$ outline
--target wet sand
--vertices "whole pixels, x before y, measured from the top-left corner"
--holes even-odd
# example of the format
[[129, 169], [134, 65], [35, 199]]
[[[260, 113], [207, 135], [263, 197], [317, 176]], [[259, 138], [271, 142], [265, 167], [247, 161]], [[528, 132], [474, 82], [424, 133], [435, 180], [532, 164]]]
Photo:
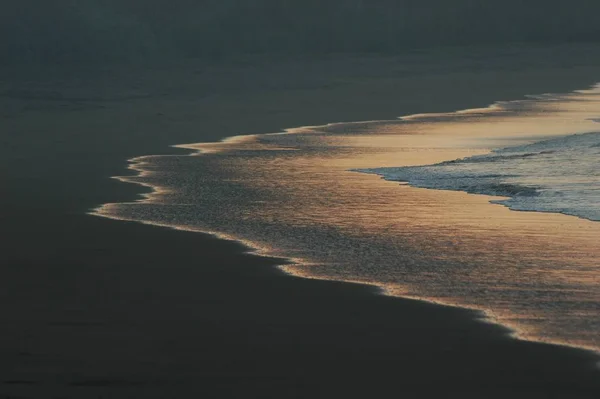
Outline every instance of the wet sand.
[[600, 390], [596, 358], [585, 352], [563, 347], [512, 340], [501, 327], [478, 322], [471, 311], [376, 295], [373, 288], [351, 284], [291, 278], [274, 268], [278, 261], [244, 254], [241, 245], [204, 235], [94, 217], [85, 213], [99, 204], [133, 199], [140, 188], [107, 178], [123, 174], [126, 159], [142, 154], [165, 153], [169, 144], [215, 140], [237, 134], [277, 131], [284, 127], [342, 121], [381, 119], [403, 114], [450, 111], [547, 91], [564, 92], [597, 81], [597, 62], [586, 55], [567, 61], [553, 51], [532, 55], [519, 67], [489, 61], [496, 69], [483, 71], [487, 58], [459, 62], [444, 72], [437, 61], [427, 64], [432, 68], [399, 68], [399, 59], [353, 59], [306, 62], [301, 71], [297, 64], [241, 65], [227, 67], [178, 65], [137, 72], [110, 69], [68, 76], [13, 76], [2, 83], [2, 166], [0, 281], [5, 328], [0, 332], [0, 397], [130, 398], [135, 397], [358, 397], [384, 394], [411, 397], [437, 397], [450, 394], [465, 397], [535, 397], [596, 398]]

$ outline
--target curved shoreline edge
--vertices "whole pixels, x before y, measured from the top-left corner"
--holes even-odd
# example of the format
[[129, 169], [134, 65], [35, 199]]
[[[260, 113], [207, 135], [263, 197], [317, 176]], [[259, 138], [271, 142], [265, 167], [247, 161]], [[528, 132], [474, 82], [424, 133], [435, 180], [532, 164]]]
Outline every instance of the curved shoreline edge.
[[[88, 214], [110, 219], [128, 221], [143, 224], [210, 235], [219, 239], [237, 242], [245, 248], [244, 253], [277, 260], [279, 264], [277, 268], [289, 276], [310, 279], [359, 284], [369, 288], [376, 294], [430, 303], [439, 306], [463, 309], [473, 312], [474, 319], [484, 323], [489, 323], [505, 330], [505, 335], [512, 339], [571, 348], [591, 353], [598, 358], [596, 367], [600, 369], [600, 349], [571, 344], [557, 341], [531, 339], [520, 336], [519, 330], [498, 321], [489, 310], [437, 301], [423, 297], [390, 294], [384, 287], [363, 281], [341, 280], [302, 275], [284, 269], [285, 265], [300, 264], [307, 264], [303, 259], [284, 257], [269, 254], [268, 250], [251, 241], [216, 231], [197, 229], [180, 226], [114, 216], [102, 211], [112, 206], [121, 203], [106, 203], [90, 210]], [[199, 156], [212, 151], [208, 149], [198, 149], [197, 146], [216, 146], [237, 141], [249, 140], [253, 138], [270, 135], [282, 135], [319, 128], [350, 124], [364, 124], [378, 122], [385, 122], [390, 120], [373, 120], [369, 121], [327, 123], [323, 125], [305, 126], [285, 129], [281, 132], [230, 136], [217, 142], [182, 144], [170, 145], [174, 148], [189, 150], [188, 154], [166, 155], [147, 155], [135, 157], [128, 160], [129, 164], [127, 169], [136, 173], [128, 176], [113, 176], [112, 178], [122, 182], [135, 184], [150, 189], [150, 192], [140, 193], [139, 198], [131, 202], [150, 202], [154, 196], [164, 193], [166, 189], [158, 185], [154, 185], [132, 180], [136, 177], [151, 175], [153, 172], [143, 169], [144, 160], [153, 157], [178, 156]], [[444, 113], [418, 114], [403, 116], [392, 120], [409, 120], [433, 118], [443, 116], [493, 113], [498, 110], [498, 105], [511, 102], [502, 101], [483, 108], [474, 108]], [[537, 98], [548, 95], [544, 94], [539, 96], [526, 96], [526, 98]], [[514, 102], [529, 101], [527, 100], [517, 100]], [[389, 181], [392, 185], [399, 182]], [[571, 93], [576, 93], [582, 90], [576, 90]], [[597, 83], [589, 88], [597, 87]], [[480, 196], [484, 194], [468, 194]]]

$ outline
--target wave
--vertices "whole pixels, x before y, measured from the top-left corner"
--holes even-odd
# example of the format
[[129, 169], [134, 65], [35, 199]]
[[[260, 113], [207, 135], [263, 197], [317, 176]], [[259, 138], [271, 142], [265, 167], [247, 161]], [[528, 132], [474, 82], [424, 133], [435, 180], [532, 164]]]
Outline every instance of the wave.
[[600, 133], [591, 132], [542, 141], [532, 144], [495, 150], [488, 154], [447, 161], [438, 164], [412, 167], [363, 169], [358, 171], [377, 174], [388, 180], [405, 182], [416, 187], [444, 190], [452, 190], [494, 196], [511, 197], [493, 202], [505, 205], [514, 210], [562, 213], [600, 222], [600, 175], [597, 162], [600, 157]]
[[[585, 190], [595, 189], [598, 134], [593, 119], [600, 103], [600, 87], [560, 96], [549, 95], [452, 113], [402, 117], [395, 120], [332, 124], [289, 129], [284, 132], [235, 137], [221, 142], [177, 145], [194, 151], [191, 155], [148, 156], [134, 159], [131, 166], [139, 174], [118, 179], [153, 188], [153, 192], [134, 202], [106, 204], [93, 211], [96, 215], [213, 234], [245, 243], [262, 254], [293, 260], [281, 269], [295, 276], [362, 283], [378, 286], [387, 294], [482, 310], [489, 319], [513, 329], [520, 338], [596, 349], [600, 348], [597, 332], [600, 328], [597, 260], [600, 255], [600, 224], [567, 216], [533, 212], [512, 212], [504, 207], [490, 205], [487, 198], [455, 192], [459, 186], [465, 191], [494, 193], [513, 208], [547, 205], [545, 209], [567, 205], [570, 210], [587, 203]], [[377, 172], [391, 179], [409, 181], [411, 185], [450, 190], [443, 193], [394, 184], [371, 175]], [[371, 172], [356, 173], [348, 169]]]

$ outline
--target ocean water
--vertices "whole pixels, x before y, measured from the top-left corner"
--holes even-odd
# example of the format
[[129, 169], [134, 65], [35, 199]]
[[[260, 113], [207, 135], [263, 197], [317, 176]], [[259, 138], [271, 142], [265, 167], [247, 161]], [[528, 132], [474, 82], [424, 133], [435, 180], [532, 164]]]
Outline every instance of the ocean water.
[[207, 233], [243, 242], [259, 254], [289, 258], [290, 263], [280, 266], [285, 272], [300, 277], [358, 282], [379, 287], [383, 293], [475, 309], [488, 320], [510, 327], [518, 337], [600, 350], [600, 225], [598, 221], [598, 138], [600, 110], [600, 87], [564, 94], [535, 96], [485, 107], [442, 114], [412, 115], [390, 120], [332, 124], [289, 129], [282, 132], [232, 137], [221, 142], [177, 145], [190, 150], [190, 155], [151, 155], [130, 159], [130, 168], [138, 174], [117, 179], [152, 188], [152, 192], [133, 202], [105, 204], [94, 211], [96, 215]]
[[584, 133], [537, 142], [532, 144], [497, 149], [488, 154], [475, 156], [428, 165], [398, 168], [378, 168], [362, 171], [368, 173], [376, 173], [388, 180], [406, 182], [412, 186], [432, 189], [464, 191], [469, 193], [508, 197], [494, 202], [504, 205], [514, 210], [562, 213], [600, 222], [600, 132]]

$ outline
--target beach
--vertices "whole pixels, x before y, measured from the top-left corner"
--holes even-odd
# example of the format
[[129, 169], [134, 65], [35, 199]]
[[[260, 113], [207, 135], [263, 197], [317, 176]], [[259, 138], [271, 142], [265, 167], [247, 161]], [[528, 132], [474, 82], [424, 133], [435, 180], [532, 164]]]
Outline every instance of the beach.
[[149, 154], [185, 153], [168, 145], [215, 141], [239, 134], [273, 133], [289, 127], [348, 121], [387, 119], [402, 115], [473, 108], [534, 93], [564, 92], [589, 86], [598, 80], [593, 48], [580, 47], [540, 49], [514, 48], [497, 52], [458, 50], [452, 54], [427, 53], [395, 58], [340, 57], [300, 62], [243, 60], [234, 65], [181, 63], [164, 66], [45, 71], [46, 75], [24, 71], [6, 73], [2, 85], [2, 196], [1, 304], [6, 328], [1, 332], [0, 397], [128, 398], [133, 397], [357, 397], [391, 392], [403, 397], [433, 397], [450, 393], [464, 397], [596, 397], [600, 391], [596, 357], [588, 351], [512, 339], [505, 328], [479, 321], [479, 315], [469, 310], [379, 295], [375, 288], [354, 284], [293, 278], [274, 267], [283, 261], [246, 254], [243, 245], [202, 234], [101, 218], [87, 214], [101, 204], [135, 200], [142, 190], [109, 177], [126, 174], [126, 159]]

